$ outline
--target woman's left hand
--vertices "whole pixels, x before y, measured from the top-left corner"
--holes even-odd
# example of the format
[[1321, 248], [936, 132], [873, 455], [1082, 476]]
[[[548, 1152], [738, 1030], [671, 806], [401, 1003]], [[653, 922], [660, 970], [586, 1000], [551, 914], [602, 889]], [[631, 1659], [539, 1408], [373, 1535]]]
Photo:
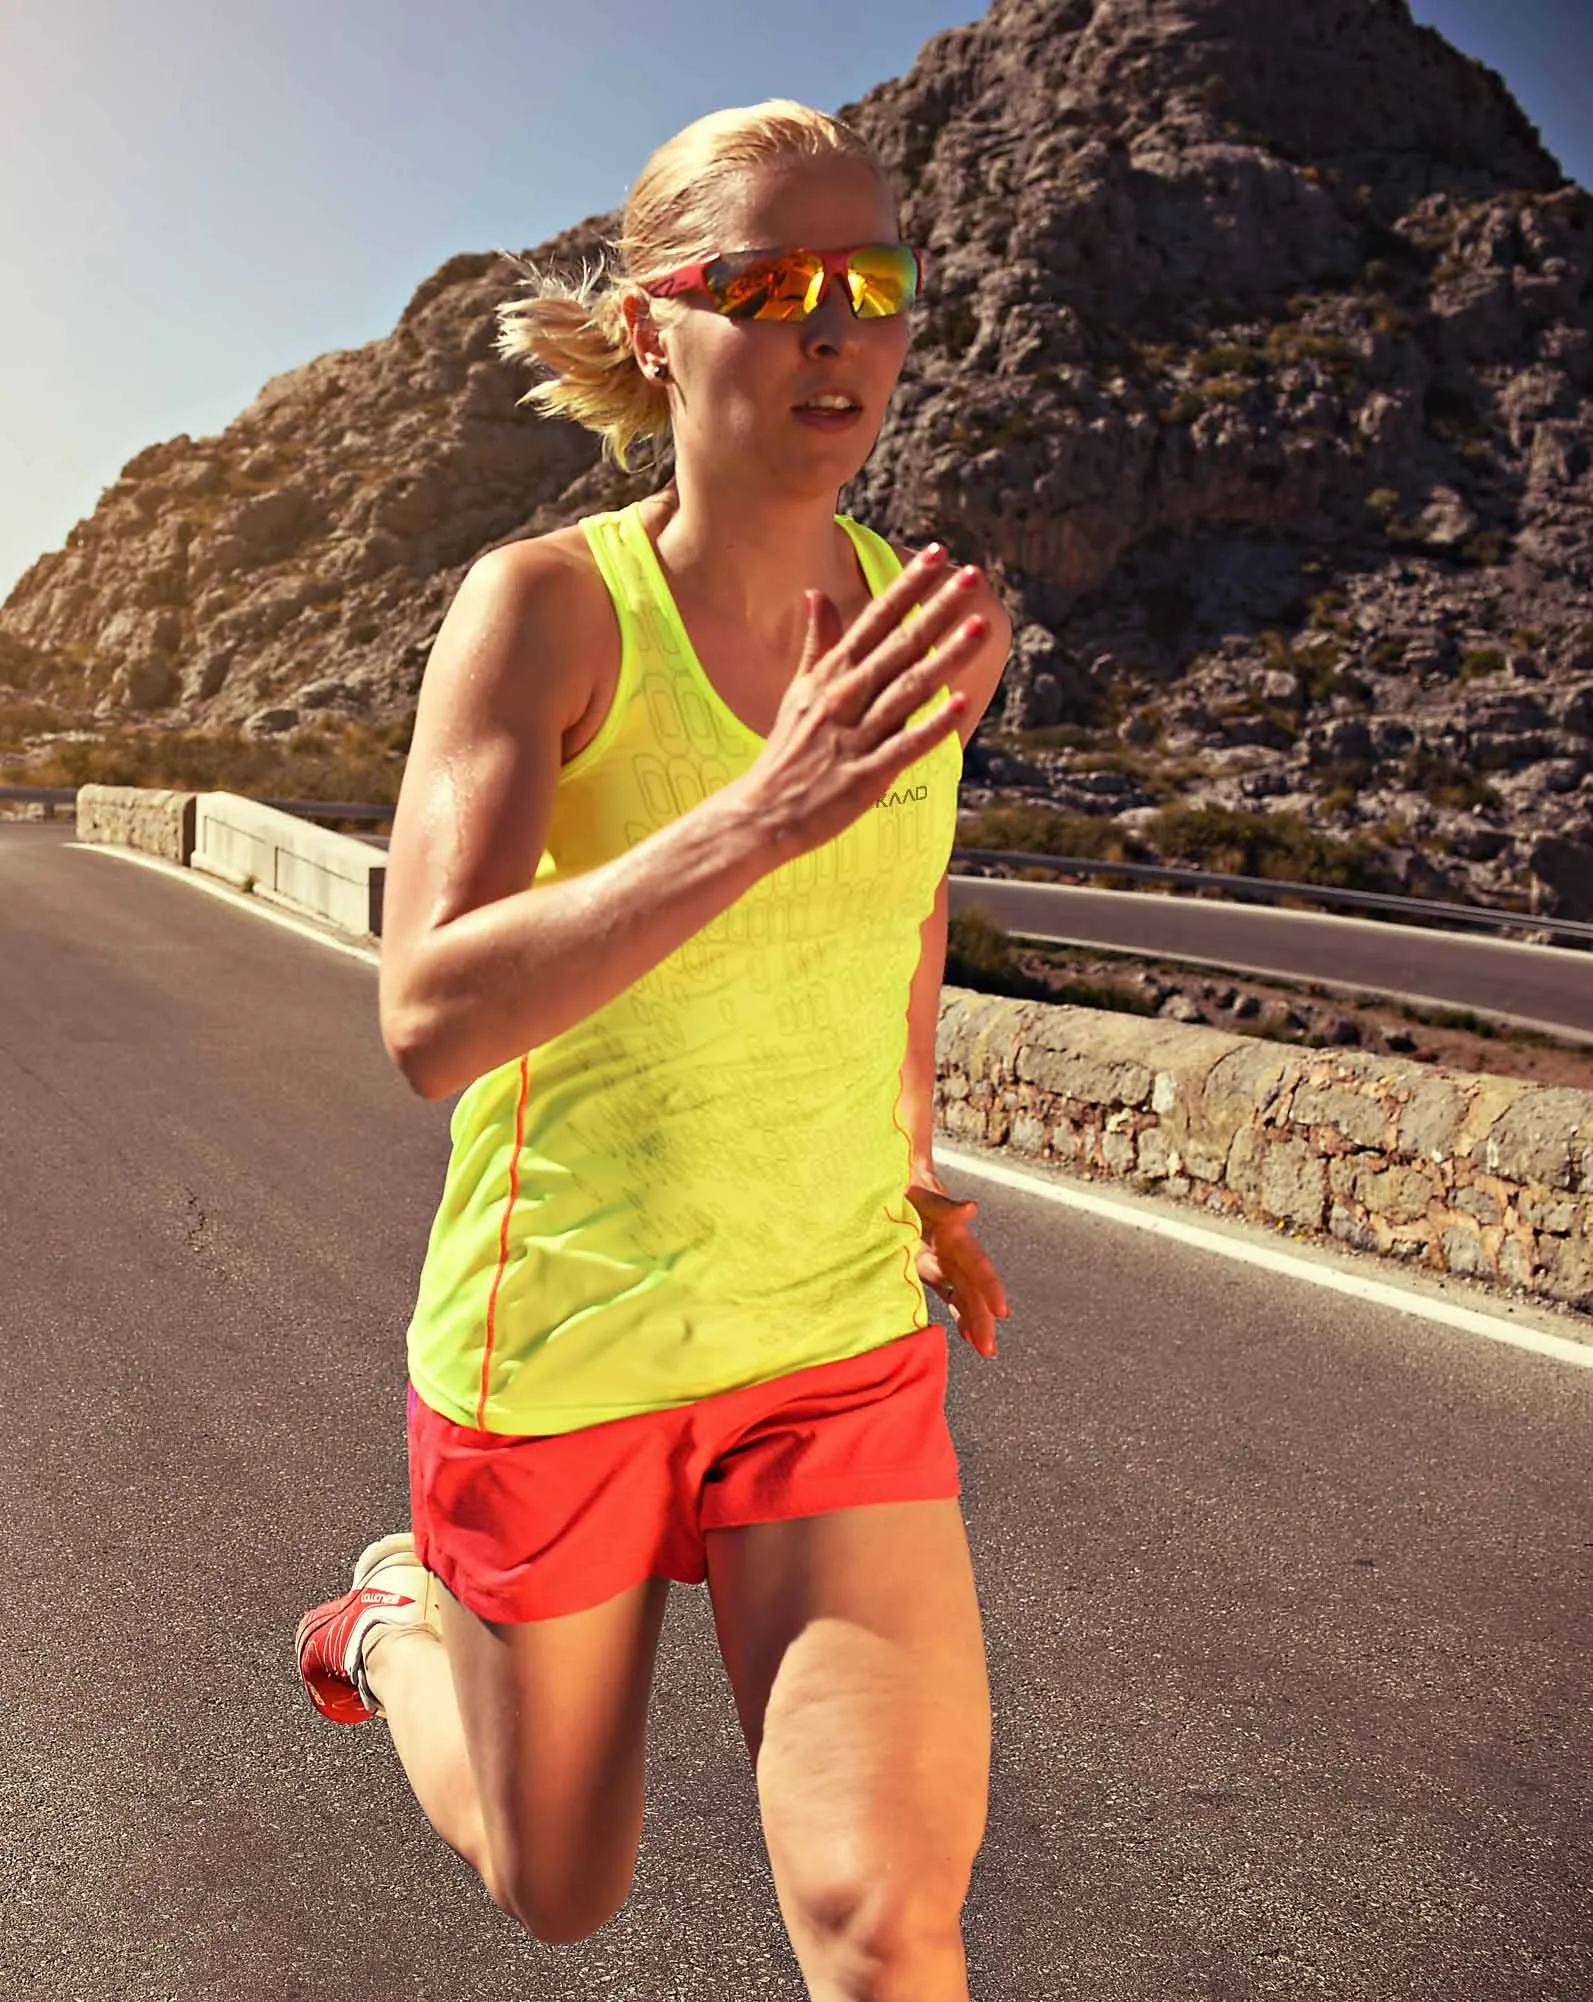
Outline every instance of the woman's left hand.
[[921, 1242], [915, 1257], [919, 1277], [947, 1303], [959, 1332], [982, 1356], [996, 1355], [995, 1320], [1011, 1315], [1005, 1292], [989, 1258], [967, 1226], [978, 1207], [976, 1201], [955, 1199], [915, 1181], [906, 1192], [921, 1221]]

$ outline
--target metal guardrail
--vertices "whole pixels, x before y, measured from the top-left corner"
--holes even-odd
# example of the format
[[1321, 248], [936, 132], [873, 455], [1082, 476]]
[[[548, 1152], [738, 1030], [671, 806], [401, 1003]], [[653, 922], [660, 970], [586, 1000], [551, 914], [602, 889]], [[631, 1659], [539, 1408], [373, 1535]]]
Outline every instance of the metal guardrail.
[[1243, 900], [1266, 903], [1287, 899], [1382, 912], [1429, 923], [1456, 924], [1497, 932], [1524, 928], [1593, 943], [1593, 923], [1397, 895], [1152, 865], [1052, 856], [1021, 851], [998, 851], [953, 847], [952, 859], [1041, 870], [1077, 878], [1108, 877], [1230, 891]]
[[[997, 851], [953, 846], [951, 860], [1038, 870], [1075, 878], [1109, 878], [1229, 892], [1242, 901], [1269, 903], [1287, 900], [1387, 914], [1429, 924], [1462, 926], [1495, 933], [1525, 929], [1593, 945], [1593, 923], [1382, 893], [1147, 864], [1055, 856], [1024, 851]], [[271, 799], [259, 803], [309, 819], [376, 822], [391, 819], [394, 807], [362, 803]], [[75, 802], [75, 788], [0, 786], [0, 800], [58, 806]]]
[[50, 806], [75, 804], [76, 788], [63, 788], [12, 786], [0, 786], [0, 803], [7, 802], [44, 804]]

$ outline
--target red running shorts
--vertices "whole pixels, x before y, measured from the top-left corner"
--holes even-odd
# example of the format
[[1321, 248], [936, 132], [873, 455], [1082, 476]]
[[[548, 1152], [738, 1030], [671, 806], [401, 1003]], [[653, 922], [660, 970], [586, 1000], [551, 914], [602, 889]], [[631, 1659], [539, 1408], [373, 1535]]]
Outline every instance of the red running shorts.
[[410, 1387], [408, 1430], [412, 1523], [418, 1557], [465, 1607], [488, 1621], [519, 1623], [558, 1617], [594, 1607], [653, 1576], [697, 1584], [706, 1577], [705, 1532], [870, 1504], [952, 1498], [959, 1494], [958, 1467], [944, 1412], [948, 1362], [945, 1330], [935, 1323], [866, 1353], [689, 1404], [554, 1435], [505, 1435], [463, 1426], [431, 1410]]

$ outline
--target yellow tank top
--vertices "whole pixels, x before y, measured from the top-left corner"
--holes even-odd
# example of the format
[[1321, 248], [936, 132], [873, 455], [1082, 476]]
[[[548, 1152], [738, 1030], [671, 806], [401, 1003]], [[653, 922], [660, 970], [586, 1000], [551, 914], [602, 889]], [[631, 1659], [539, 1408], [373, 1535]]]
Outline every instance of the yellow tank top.
[[[609, 1004], [465, 1088], [452, 1114], [450, 1158], [408, 1333], [408, 1371], [422, 1399], [455, 1422], [505, 1433], [550, 1434], [673, 1406], [869, 1350], [929, 1324], [914, 1257], [919, 1223], [906, 1197], [911, 1147], [898, 1110], [911, 975], [954, 837], [962, 745], [952, 730], [835, 839], [776, 868]], [[619, 855], [752, 765], [764, 743], [718, 696], [695, 656], [636, 505], [580, 522], [614, 604], [622, 640], [617, 692], [596, 737], [562, 768], [537, 884], [577, 875]], [[873, 595], [901, 568], [888, 542], [841, 515]], [[916, 713], [925, 715], [948, 698], [944, 685]]]

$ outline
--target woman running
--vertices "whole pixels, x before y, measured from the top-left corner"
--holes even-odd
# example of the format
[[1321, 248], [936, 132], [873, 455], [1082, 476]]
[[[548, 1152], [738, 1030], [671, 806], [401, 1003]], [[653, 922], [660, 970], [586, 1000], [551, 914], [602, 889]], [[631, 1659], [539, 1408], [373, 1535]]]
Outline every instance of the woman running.
[[408, 1339], [412, 1534], [384, 1537], [359, 1558], [351, 1591], [304, 1616], [298, 1664], [317, 1708], [342, 1722], [384, 1715], [422, 1808], [500, 1904], [543, 1941], [594, 1932], [628, 1896], [643, 1816], [645, 1708], [670, 1580], [705, 1582], [750, 1755], [782, 1914], [813, 1998], [967, 1998], [960, 1912], [985, 1821], [990, 1720], [981, 1630], [944, 1407], [946, 1340], [926, 1311], [925, 1283], [945, 1298], [961, 1335], [988, 1356], [1006, 1295], [932, 1163], [935, 1038], [961, 750], [998, 684], [1011, 629], [987, 580], [933, 546], [907, 559], [835, 507], [872, 448], [904, 359], [919, 274], [879, 159], [856, 133], [818, 112], [782, 100], [702, 118], [656, 152], [632, 190], [614, 271], [568, 286], [541, 279], [501, 311], [500, 350], [553, 370], [525, 399], [592, 426], [622, 465], [637, 441], [673, 439], [673, 480], [644, 501], [487, 552], [462, 581], [429, 660], [391, 842], [380, 985], [382, 1037], [401, 1073], [427, 1099], [463, 1090]]

